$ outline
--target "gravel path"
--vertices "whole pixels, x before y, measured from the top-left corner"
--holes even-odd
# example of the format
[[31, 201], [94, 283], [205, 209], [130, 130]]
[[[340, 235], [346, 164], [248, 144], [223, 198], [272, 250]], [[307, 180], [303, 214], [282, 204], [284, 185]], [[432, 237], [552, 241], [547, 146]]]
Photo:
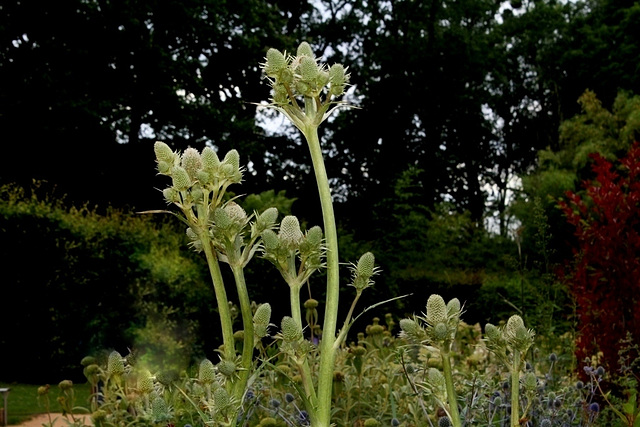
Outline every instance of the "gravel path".
[[[51, 413], [49, 419], [49, 415], [45, 414], [41, 414], [34, 417], [29, 420], [24, 422], [17, 426], [24, 427], [43, 427], [43, 424], [49, 426], [50, 420], [53, 420], [53, 426], [58, 427], [65, 427], [69, 425], [66, 418], [60, 413]], [[77, 419], [79, 418], [84, 419], [85, 425], [91, 425], [90, 416], [82, 414], [84, 415], [74, 415]]]

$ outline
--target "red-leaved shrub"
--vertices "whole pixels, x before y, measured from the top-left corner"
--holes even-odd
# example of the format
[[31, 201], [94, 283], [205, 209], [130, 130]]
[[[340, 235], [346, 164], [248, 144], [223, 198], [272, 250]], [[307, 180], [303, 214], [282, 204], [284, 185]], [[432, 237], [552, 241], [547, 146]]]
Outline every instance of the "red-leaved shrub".
[[583, 182], [584, 196], [568, 191], [567, 200], [558, 202], [569, 223], [575, 227], [575, 236], [577, 240], [573, 262], [566, 266], [565, 277], [577, 304], [578, 328], [576, 355], [579, 363], [601, 351], [603, 355], [599, 362], [612, 374], [619, 369], [618, 360], [621, 341], [630, 332], [635, 343], [640, 343], [640, 144], [635, 143], [624, 157], [613, 163], [598, 154], [592, 154], [593, 163], [592, 168], [596, 176], [594, 180]]

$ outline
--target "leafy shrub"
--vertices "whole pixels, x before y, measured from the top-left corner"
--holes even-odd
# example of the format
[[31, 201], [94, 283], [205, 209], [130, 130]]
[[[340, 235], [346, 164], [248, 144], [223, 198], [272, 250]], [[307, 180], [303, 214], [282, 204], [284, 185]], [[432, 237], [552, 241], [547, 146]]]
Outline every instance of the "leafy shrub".
[[[574, 226], [577, 243], [574, 262], [567, 267], [566, 279], [576, 300], [579, 325], [576, 354], [579, 361], [596, 357], [605, 368], [613, 372], [619, 368], [618, 355], [628, 332], [636, 343], [640, 341], [640, 226], [640, 145], [636, 143], [623, 158], [614, 164], [597, 153], [591, 155], [595, 179], [584, 182], [584, 194], [567, 192], [567, 200], [559, 203], [570, 224]], [[640, 370], [636, 367], [635, 375], [640, 374]]]

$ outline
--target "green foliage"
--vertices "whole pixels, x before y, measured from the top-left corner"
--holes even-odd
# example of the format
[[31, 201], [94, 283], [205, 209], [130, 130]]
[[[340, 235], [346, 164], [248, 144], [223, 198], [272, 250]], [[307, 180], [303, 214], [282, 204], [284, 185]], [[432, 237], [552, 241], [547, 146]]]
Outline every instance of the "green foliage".
[[[169, 225], [146, 217], [110, 210], [106, 216], [86, 207], [66, 208], [61, 200], [55, 201], [32, 191], [13, 186], [3, 186], [0, 208], [1, 253], [7, 265], [31, 267], [10, 269], [4, 274], [6, 287], [3, 292], [7, 330], [0, 338], [3, 348], [21, 348], [24, 352], [8, 352], [6, 362], [25, 369], [8, 370], [6, 380], [41, 381], [56, 371], [72, 378], [81, 358], [92, 351], [109, 346], [124, 347], [133, 345], [131, 338], [139, 328], [149, 327], [147, 316], [164, 310], [177, 322], [194, 327], [208, 310], [204, 302], [211, 297], [209, 286], [201, 278], [201, 268], [189, 253], [179, 250], [185, 239]], [[199, 346], [192, 346], [191, 351], [199, 351]]]

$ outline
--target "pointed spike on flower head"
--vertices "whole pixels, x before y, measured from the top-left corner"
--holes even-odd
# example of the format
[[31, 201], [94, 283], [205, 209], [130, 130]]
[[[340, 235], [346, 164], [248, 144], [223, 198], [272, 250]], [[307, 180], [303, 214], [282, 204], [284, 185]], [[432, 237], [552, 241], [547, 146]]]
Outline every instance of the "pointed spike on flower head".
[[213, 363], [208, 359], [204, 359], [200, 362], [198, 376], [200, 382], [204, 384], [212, 384], [215, 380], [215, 368]]
[[181, 165], [187, 172], [190, 178], [194, 181], [197, 177], [198, 173], [202, 168], [202, 161], [200, 153], [196, 149], [189, 147], [183, 153], [181, 159]]
[[308, 42], [301, 42], [297, 49], [297, 53], [296, 54], [299, 58], [303, 56], [306, 56], [310, 58], [315, 59], [315, 54], [314, 56], [313, 50]]
[[447, 308], [445, 303], [443, 299], [440, 295], [434, 294], [429, 297], [427, 302], [426, 309], [426, 320], [428, 324], [434, 326], [439, 323], [443, 323], [447, 321]]
[[107, 372], [109, 376], [115, 376], [124, 374], [125, 370], [124, 365], [124, 360], [118, 351], [113, 351], [109, 354], [108, 359], [107, 368]]
[[270, 48], [267, 52], [266, 57], [266, 61], [264, 65], [264, 71], [267, 76], [274, 78], [278, 77], [285, 68], [287, 68], [288, 64], [285, 54], [282, 53], [276, 49]]
[[172, 170], [172, 184], [175, 189], [179, 191], [185, 191], [191, 187], [192, 183], [191, 179], [188, 173], [183, 167], [179, 166], [175, 166]]
[[280, 229], [278, 235], [281, 244], [291, 250], [299, 249], [298, 248], [304, 237], [300, 228], [299, 222], [296, 216], [289, 215], [283, 218], [280, 225]]
[[282, 320], [281, 325], [281, 329], [283, 340], [290, 343], [299, 341], [302, 337], [302, 331], [299, 327], [295, 320], [292, 317], [286, 316]]

